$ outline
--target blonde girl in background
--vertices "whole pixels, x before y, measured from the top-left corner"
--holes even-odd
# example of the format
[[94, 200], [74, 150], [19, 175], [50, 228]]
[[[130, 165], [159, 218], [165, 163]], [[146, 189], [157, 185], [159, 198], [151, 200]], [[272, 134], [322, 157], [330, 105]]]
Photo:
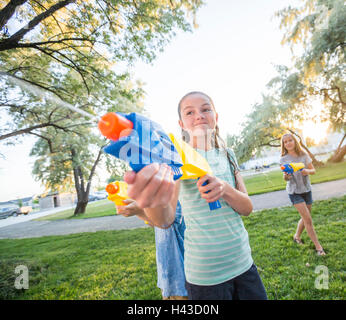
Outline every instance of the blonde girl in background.
[[280, 165], [300, 162], [304, 163], [305, 167], [303, 170], [295, 172], [292, 174], [283, 173], [284, 180], [287, 181], [286, 189], [293, 205], [299, 213], [301, 218], [298, 223], [295, 235], [293, 237], [294, 241], [299, 244], [303, 244], [301, 237], [302, 232], [306, 229], [308, 235], [314, 244], [315, 246], [317, 255], [322, 256], [327, 255], [319, 242], [312, 221], [311, 212], [313, 200], [312, 199], [311, 184], [309, 179], [309, 175], [313, 175], [316, 171], [308, 154], [304, 152], [296, 138], [292, 134], [288, 133], [282, 136], [281, 141], [281, 152]]

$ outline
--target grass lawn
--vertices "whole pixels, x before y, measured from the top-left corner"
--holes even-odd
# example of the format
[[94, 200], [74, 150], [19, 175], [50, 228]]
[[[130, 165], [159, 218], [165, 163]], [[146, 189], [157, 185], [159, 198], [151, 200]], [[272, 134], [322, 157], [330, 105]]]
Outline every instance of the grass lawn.
[[35, 219], [35, 221], [55, 220], [66, 219], [76, 219], [93, 218], [112, 215], [116, 214], [115, 204], [109, 200], [105, 199], [99, 201], [89, 202], [85, 213], [80, 215], [74, 216], [74, 209], [70, 209], [61, 211], [55, 214], [50, 215], [42, 218]]
[[[160, 291], [156, 286], [156, 272], [154, 231], [150, 228], [141, 228], [133, 230], [111, 231], [15, 240], [5, 239], [0, 241], [0, 299], [161, 299]], [[327, 253], [325, 257], [316, 256], [313, 245], [305, 231], [302, 238], [306, 243], [302, 246], [295, 244], [292, 239], [299, 216], [293, 207], [259, 211], [243, 218], [245, 226], [248, 231], [254, 260], [257, 265], [268, 294], [269, 299], [345, 299], [345, 231], [346, 195], [342, 198], [314, 202], [312, 216], [317, 234]], [[14, 270], [17, 265], [26, 265], [29, 270], [29, 289], [14, 289], [15, 275]], [[317, 266], [324, 266], [328, 272], [328, 289], [317, 289], [314, 284], [318, 276], [315, 272]]]
[[[286, 183], [283, 178], [281, 170], [266, 172], [259, 173], [253, 176], [248, 176], [244, 177], [244, 181], [246, 185], [249, 195], [253, 195], [285, 189]], [[309, 176], [310, 180], [312, 184], [342, 179], [346, 178], [346, 161], [334, 164], [326, 164], [325, 166], [316, 169], [316, 174]]]

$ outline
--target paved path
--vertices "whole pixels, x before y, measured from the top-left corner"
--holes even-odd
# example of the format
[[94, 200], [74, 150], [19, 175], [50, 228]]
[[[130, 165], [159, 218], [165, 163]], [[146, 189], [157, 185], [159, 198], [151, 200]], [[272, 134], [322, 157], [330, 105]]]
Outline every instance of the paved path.
[[[126, 218], [122, 216], [109, 216], [97, 218], [69, 220], [45, 221], [24, 221], [31, 219], [36, 219], [37, 217], [54, 213], [54, 211], [48, 211], [22, 217], [16, 217], [12, 219], [22, 218], [23, 221], [17, 220], [19, 222], [14, 224], [15, 220], [11, 220], [11, 224], [7, 222], [8, 218], [3, 221], [0, 220], [0, 239], [13, 238], [29, 238], [53, 235], [60, 235], [87, 232], [95, 232], [103, 230], [113, 230], [130, 229], [142, 227], [147, 227], [142, 220], [135, 217]], [[291, 205], [285, 190], [251, 196], [254, 207], [254, 211]], [[311, 185], [314, 200], [322, 200], [334, 197], [340, 197], [346, 194], [346, 179]]]
[[[290, 206], [291, 203], [285, 190], [273, 192], [257, 195], [251, 196], [252, 201], [255, 211], [259, 210], [272, 208], [286, 206]], [[331, 181], [312, 185], [312, 192], [313, 200], [323, 200], [334, 197], [341, 197], [346, 194], [346, 178], [341, 180]]]

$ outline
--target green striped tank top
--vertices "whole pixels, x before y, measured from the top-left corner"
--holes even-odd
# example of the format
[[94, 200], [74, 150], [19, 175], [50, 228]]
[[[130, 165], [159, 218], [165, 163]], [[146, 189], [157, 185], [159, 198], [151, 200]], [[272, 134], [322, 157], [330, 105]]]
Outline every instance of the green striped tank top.
[[[198, 285], [215, 285], [229, 280], [243, 273], [249, 269], [253, 262], [249, 243], [248, 234], [243, 224], [242, 218], [221, 198], [220, 201], [222, 208], [210, 212], [208, 204], [201, 196], [196, 185], [197, 180], [182, 180], [180, 190], [179, 200], [181, 203], [186, 226], [184, 243], [185, 253], [184, 260], [186, 280], [190, 283]], [[216, 149], [205, 151], [197, 149], [200, 154], [205, 157], [213, 171], [213, 175], [225, 181], [229, 184], [234, 187], [235, 181], [233, 172], [230, 168], [227, 157], [224, 151]], [[235, 164], [237, 165], [236, 159], [233, 151], [228, 150]]]

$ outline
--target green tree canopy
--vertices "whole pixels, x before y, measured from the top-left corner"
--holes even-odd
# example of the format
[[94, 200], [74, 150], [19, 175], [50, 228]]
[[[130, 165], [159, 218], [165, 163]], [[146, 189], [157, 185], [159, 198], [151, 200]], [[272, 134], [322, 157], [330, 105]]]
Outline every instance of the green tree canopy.
[[[279, 138], [284, 131], [288, 130], [297, 135], [307, 152], [314, 158], [301, 138], [299, 129], [307, 120], [316, 120], [329, 123], [332, 130], [344, 133], [336, 153], [335, 160], [340, 161], [346, 152], [346, 147], [341, 147], [345, 137], [346, 126], [345, 115], [346, 108], [345, 73], [346, 8], [342, 0], [304, 0], [299, 7], [289, 6], [275, 14], [280, 20], [280, 26], [284, 31], [282, 45], [289, 45], [292, 50], [293, 67], [277, 66], [277, 75], [268, 83], [261, 102], [256, 104], [244, 123], [241, 135], [237, 137], [229, 137], [229, 143], [237, 142], [241, 144], [236, 148], [241, 159], [245, 161], [265, 146], [278, 146]], [[312, 113], [314, 103], [320, 103], [324, 107], [317, 120]]]
[[251, 113], [248, 114], [240, 135], [234, 136], [229, 135], [227, 138], [227, 145], [233, 148], [238, 157], [239, 162], [244, 162], [256, 155], [260, 155], [262, 150], [268, 148], [276, 148], [280, 147], [280, 141], [283, 134], [289, 132], [296, 136], [299, 140], [302, 146], [310, 156], [315, 164], [319, 165], [319, 163], [302, 140], [301, 131], [297, 126], [305, 116], [297, 109], [293, 108], [289, 104], [285, 104], [269, 95], [270, 96], [263, 95], [261, 102], [254, 105]]
[[[92, 179], [97, 165], [102, 159], [100, 150], [105, 143], [93, 129], [95, 123], [62, 107], [65, 103], [76, 106], [92, 115], [99, 116], [108, 111], [143, 111], [143, 90], [140, 83], [133, 81], [127, 71], [127, 66], [139, 58], [150, 63], [175, 34], [176, 30], [191, 31], [197, 9], [201, 6], [202, 0], [154, 0], [142, 1], [96, 0], [85, 1], [73, 0], [16, 0], [0, 1], [0, 51], [0, 111], [1, 117], [0, 140], [15, 143], [14, 139], [19, 135], [28, 133], [39, 137], [31, 153], [37, 158], [34, 168], [34, 174], [50, 188], [57, 190], [62, 186], [68, 188], [74, 184], [78, 195], [78, 204], [75, 213], [84, 212]], [[119, 165], [107, 159], [106, 164], [108, 168]]]
[[[175, 29], [191, 30], [191, 24], [187, 19], [194, 19], [194, 15], [197, 9], [201, 4], [201, 0], [184, 0], [180, 1], [170, 0], [129, 1], [107, 0], [91, 0], [87, 1], [73, 0], [56, 1], [48, 0], [13, 0], [0, 2], [0, 30], [7, 24], [22, 25], [10, 34], [3, 32], [0, 38], [0, 66], [1, 70], [41, 86], [52, 91], [69, 101], [66, 96], [75, 97], [74, 93], [64, 87], [61, 77], [67, 69], [74, 69], [84, 86], [85, 94], [93, 94], [93, 84], [106, 81], [109, 69], [120, 67], [120, 62], [131, 63], [139, 57], [149, 62], [155, 58], [157, 51], [162, 50], [164, 46], [175, 34]], [[34, 62], [43, 56], [48, 59], [43, 64], [49, 63], [49, 70]]]
[[[129, 78], [125, 67], [139, 58], [151, 62], [156, 55], [175, 34], [176, 29], [190, 30], [196, 11], [201, 4], [201, 0], [185, 0], [181, 1], [167, 0], [134, 1], [100, 0], [85, 1], [69, 0], [64, 1], [22, 0], [12, 0], [8, 1], [0, 1], [0, 29], [13, 24], [12, 33], [0, 32], [0, 69], [1, 93], [0, 107], [12, 116], [17, 112], [24, 117], [22, 99], [18, 98], [18, 87], [4, 75], [11, 75], [13, 79], [22, 80], [26, 83], [53, 93], [62, 100], [74, 105], [84, 106], [89, 111], [97, 105], [105, 108], [116, 105], [115, 91], [128, 96], [129, 90], [122, 91], [121, 81]], [[99, 93], [99, 89], [109, 86], [109, 91], [104, 90], [102, 97]], [[42, 100], [39, 93], [38, 100]], [[7, 131], [3, 128], [2, 134]], [[19, 131], [12, 127], [13, 131]]]
[[[97, 173], [96, 168], [102, 163], [111, 173], [120, 166], [118, 159], [109, 156], [105, 157], [101, 149], [109, 142], [100, 135], [96, 126], [96, 122], [89, 121], [85, 119], [78, 113], [71, 112], [69, 109], [63, 108], [53, 100], [49, 100], [51, 112], [47, 113], [46, 107], [37, 106], [27, 110], [29, 116], [31, 111], [35, 110], [35, 117], [46, 118], [46, 122], [58, 123], [58, 125], [48, 125], [39, 129], [39, 133], [34, 130], [29, 133], [39, 136], [30, 154], [36, 158], [34, 165], [33, 173], [37, 179], [44, 183], [46, 190], [57, 191], [72, 191], [74, 188], [77, 194], [78, 202], [75, 210], [75, 214], [84, 213], [87, 203], [92, 184], [92, 180]], [[141, 90], [137, 91], [133, 89], [124, 81], [111, 91], [109, 87], [100, 87], [99, 93], [103, 101], [112, 98], [117, 101], [117, 105], [110, 107], [106, 103], [107, 111], [118, 111], [125, 112], [142, 111], [142, 100], [143, 96]], [[29, 126], [32, 120], [28, 117], [26, 117], [23, 125]], [[77, 95], [79, 90], [84, 90], [80, 87], [76, 86], [74, 89]], [[93, 108], [92, 111], [98, 110], [102, 110], [102, 105], [98, 109]], [[112, 96], [108, 96], [110, 91]], [[121, 88], [121, 92], [117, 91]]]
[[325, 107], [320, 116], [321, 120], [329, 122], [332, 130], [342, 132], [343, 136], [335, 153], [340, 155], [334, 159], [342, 160], [345, 150], [340, 154], [342, 142], [344, 141], [346, 132], [346, 95], [345, 86], [346, 82], [345, 55], [346, 31], [346, 7], [343, 0], [304, 0], [302, 6], [296, 8], [288, 7], [276, 13], [281, 20], [281, 26], [284, 30], [284, 35], [282, 43], [290, 45], [293, 53], [294, 69], [282, 68], [278, 77], [272, 80], [271, 85], [279, 84], [278, 93], [285, 102], [294, 105], [299, 105], [302, 110], [308, 110], [312, 100], [318, 98], [320, 102]]

